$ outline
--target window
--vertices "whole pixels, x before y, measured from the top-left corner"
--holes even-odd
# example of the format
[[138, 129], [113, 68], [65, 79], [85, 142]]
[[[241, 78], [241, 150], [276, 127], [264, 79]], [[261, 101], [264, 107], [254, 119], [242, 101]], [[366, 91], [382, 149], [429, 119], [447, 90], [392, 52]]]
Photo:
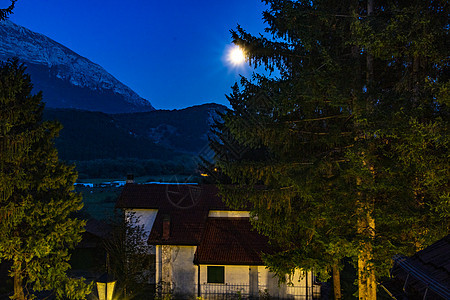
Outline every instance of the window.
[[210, 283], [224, 283], [224, 266], [207, 266], [207, 282]]

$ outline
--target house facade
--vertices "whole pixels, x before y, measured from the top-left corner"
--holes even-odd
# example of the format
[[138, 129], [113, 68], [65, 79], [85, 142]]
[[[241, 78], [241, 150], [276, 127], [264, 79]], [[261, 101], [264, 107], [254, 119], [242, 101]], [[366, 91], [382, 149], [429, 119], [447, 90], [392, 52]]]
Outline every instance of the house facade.
[[192, 299], [200, 296], [205, 299], [234, 296], [244, 298], [256, 298], [263, 295], [281, 299], [317, 299], [320, 294], [320, 286], [311, 272], [297, 271], [291, 285], [279, 284], [279, 279], [263, 265], [261, 254], [271, 251], [266, 237], [259, 234], [252, 228], [249, 211], [229, 209], [219, 198], [217, 188], [213, 185], [130, 184], [126, 184], [116, 206], [140, 217], [140, 221], [148, 232], [148, 243], [154, 246], [151, 253], [155, 255], [155, 283], [160, 294], [171, 293], [177, 298]]

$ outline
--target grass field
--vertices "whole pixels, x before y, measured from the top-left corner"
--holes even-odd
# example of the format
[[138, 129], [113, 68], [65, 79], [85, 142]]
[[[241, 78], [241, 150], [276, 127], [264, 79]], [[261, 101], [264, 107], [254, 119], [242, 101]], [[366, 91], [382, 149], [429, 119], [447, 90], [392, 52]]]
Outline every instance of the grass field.
[[[92, 218], [99, 220], [107, 220], [113, 217], [115, 204], [121, 192], [123, 187], [99, 187], [98, 184], [119, 181], [125, 181], [127, 178], [110, 178], [108, 179], [100, 178], [88, 179], [78, 180], [78, 183], [90, 183], [94, 184], [94, 187], [77, 186], [76, 191], [82, 194], [84, 206], [81, 212], [82, 216], [87, 219]], [[181, 177], [172, 175], [163, 175], [159, 176], [147, 176], [134, 178], [136, 183], [157, 182], [177, 182], [181, 183], [186, 182], [196, 182], [197, 178], [190, 178], [186, 176]]]
[[93, 218], [99, 220], [108, 220], [114, 216], [114, 210], [115, 204], [121, 192], [122, 188], [93, 188], [77, 187], [76, 190], [82, 194], [84, 206], [81, 212], [84, 218]]
[[[201, 179], [197, 176], [179, 175], [158, 175], [156, 176], [147, 176], [137, 177], [134, 179], [136, 183], [157, 182], [180, 182], [178, 183], [187, 182], [197, 182]], [[105, 178], [81, 179], [77, 180], [77, 183], [89, 183], [98, 184], [107, 182], [120, 181], [125, 181], [126, 177], [121, 178]]]

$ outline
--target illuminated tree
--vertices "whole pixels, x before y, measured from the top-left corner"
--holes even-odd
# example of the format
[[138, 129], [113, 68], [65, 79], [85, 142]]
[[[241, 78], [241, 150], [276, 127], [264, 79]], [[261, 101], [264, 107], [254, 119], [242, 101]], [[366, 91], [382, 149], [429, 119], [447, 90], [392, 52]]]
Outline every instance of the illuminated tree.
[[74, 192], [74, 184], [77, 175], [73, 167], [60, 162], [53, 141], [62, 126], [55, 122], [42, 122], [43, 105], [41, 93], [31, 95], [32, 85], [29, 76], [24, 73], [25, 68], [14, 59], [0, 65], [0, 209], [2, 213], [0, 233], [0, 259], [11, 262], [10, 275], [14, 281], [14, 300], [31, 299], [36, 292], [52, 292], [57, 298], [82, 299], [90, 292], [90, 286], [86, 285], [82, 279], [70, 279], [65, 272], [69, 269], [69, 249], [73, 249], [76, 244], [80, 242], [85, 223], [72, 217], [73, 213], [81, 209], [82, 204], [80, 195]]
[[115, 221], [111, 223], [111, 232], [103, 242], [108, 258], [108, 272], [114, 275], [118, 282], [122, 294], [125, 299], [137, 297], [148, 291], [149, 283], [152, 277], [152, 270], [154, 273], [154, 256], [149, 254], [151, 249], [148, 243], [148, 232], [144, 231], [144, 226], [139, 224], [139, 218], [133, 213], [127, 213], [124, 218], [123, 213], [119, 221]]
[[250, 64], [280, 73], [277, 78], [258, 75], [252, 80], [242, 79], [240, 90], [235, 88], [230, 96], [231, 109], [223, 118], [226, 129], [240, 144], [249, 149], [266, 149], [265, 159], [231, 159], [217, 154], [217, 165], [239, 188], [222, 187], [223, 193], [231, 204], [244, 205], [243, 199], [252, 204], [254, 212], [258, 217], [254, 222], [259, 231], [269, 236], [284, 251], [265, 258], [269, 267], [281, 275], [290, 273], [297, 267], [325, 269], [339, 262], [342, 257], [352, 257], [358, 270], [358, 290], [360, 299], [376, 299], [376, 279], [387, 275], [392, 255], [398, 253], [411, 254], [447, 234], [449, 230], [448, 148], [449, 50], [447, 45], [449, 26], [448, 22], [449, 4], [445, 1], [296, 1], [275, 0], [266, 2], [271, 6], [264, 14], [270, 37], [250, 35], [239, 27], [232, 34], [235, 43], [246, 50]]
[[[233, 109], [228, 111], [223, 117], [223, 123], [215, 124], [215, 137], [210, 144], [216, 155], [216, 172], [208, 172], [221, 184], [221, 190], [230, 205], [238, 208], [247, 207], [251, 202], [252, 214], [258, 217], [251, 220], [259, 232], [269, 237], [276, 248], [283, 250], [265, 256], [265, 263], [284, 280], [286, 274], [291, 274], [299, 268], [320, 272], [322, 279], [326, 279], [329, 271], [333, 271], [337, 291], [339, 291], [339, 271], [341, 258], [351, 255], [352, 248], [345, 237], [353, 233], [343, 205], [348, 203], [345, 196], [335, 189], [337, 168], [335, 164], [339, 162], [339, 152], [327, 157], [326, 149], [330, 147], [324, 139], [318, 140], [299, 139], [297, 134], [291, 126], [299, 116], [295, 113], [279, 118], [276, 105], [280, 96], [273, 92], [285, 89], [284, 83], [262, 80], [259, 85], [242, 79], [242, 92], [235, 86], [232, 93], [228, 98]], [[338, 147], [338, 143], [353, 142], [345, 133], [345, 118], [336, 118], [334, 125], [338, 129], [338, 123], [342, 122], [342, 129], [331, 134], [335, 134], [334, 151]], [[312, 118], [307, 120], [310, 133], [314, 130], [323, 133], [325, 129], [320, 126], [314, 127]], [[334, 226], [339, 221], [340, 227]]]

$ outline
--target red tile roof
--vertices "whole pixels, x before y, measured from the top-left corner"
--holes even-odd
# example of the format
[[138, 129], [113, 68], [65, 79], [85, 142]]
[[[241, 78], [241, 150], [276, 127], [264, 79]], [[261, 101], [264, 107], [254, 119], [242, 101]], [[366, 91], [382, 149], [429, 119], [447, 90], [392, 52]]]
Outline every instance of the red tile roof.
[[109, 236], [112, 230], [111, 225], [105, 222], [97, 220], [93, 218], [89, 218], [91, 219], [88, 219], [85, 227], [86, 231], [87, 232], [101, 238], [105, 238]]
[[250, 223], [249, 218], [208, 218], [203, 236], [200, 244], [197, 248], [195, 259], [195, 263], [202, 264], [217, 264], [250, 265], [264, 265], [260, 253], [268, 251], [268, 239], [255, 231]]
[[[191, 210], [187, 211], [181, 210], [159, 210], [149, 236], [149, 244], [158, 245], [199, 245], [208, 215], [208, 210]], [[170, 218], [170, 231], [168, 240], [163, 238], [163, 219], [167, 214]]]
[[182, 185], [168, 184], [127, 184], [123, 189], [121, 194], [117, 202], [116, 207], [120, 208], [151, 209], [182, 209], [186, 210], [193, 209], [197, 210], [200, 209], [225, 209], [229, 210], [219, 197], [217, 187], [213, 185], [196, 185], [186, 184]]
[[[127, 184], [124, 188], [115, 207], [134, 209], [158, 209], [158, 213], [149, 236], [149, 244], [156, 244], [187, 245], [199, 245], [201, 237], [209, 211], [210, 210], [229, 210], [218, 195], [218, 190], [216, 186], [212, 185], [185, 185], [163, 184]], [[163, 219], [167, 214], [170, 218], [170, 234], [168, 239], [163, 239], [162, 235]]]
[[[127, 184], [124, 188], [116, 206], [120, 208], [139, 209], [159, 209], [149, 237], [149, 244], [158, 245], [198, 245], [195, 258], [198, 263], [206, 264], [263, 265], [260, 254], [268, 249], [268, 240], [253, 230], [248, 218], [208, 218], [209, 210], [229, 210], [219, 197], [217, 187], [213, 185], [181, 185], [159, 184]], [[168, 215], [170, 219], [170, 233], [168, 238], [163, 238], [163, 221]]]

